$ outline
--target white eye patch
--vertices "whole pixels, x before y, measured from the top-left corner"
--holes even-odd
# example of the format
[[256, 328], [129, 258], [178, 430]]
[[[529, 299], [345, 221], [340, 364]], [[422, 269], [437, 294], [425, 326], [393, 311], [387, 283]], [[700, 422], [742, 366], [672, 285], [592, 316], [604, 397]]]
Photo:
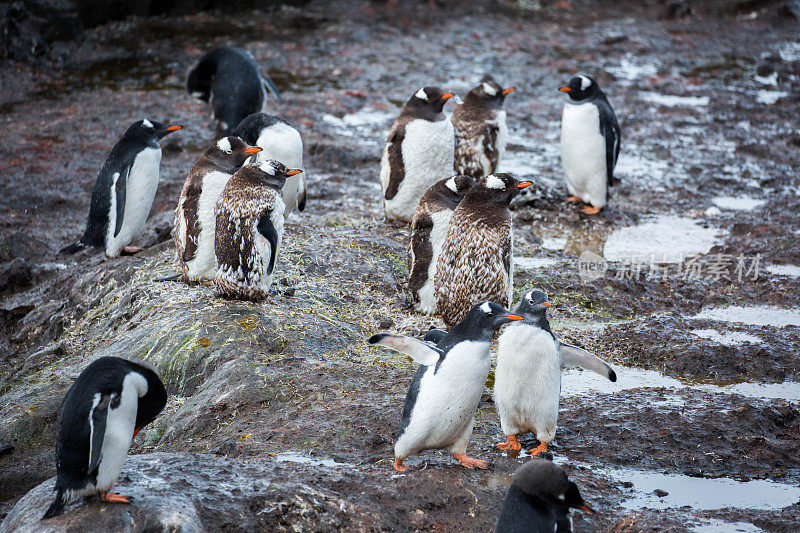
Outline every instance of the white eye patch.
[[424, 88], [421, 88], [415, 95], [416, 98], [421, 99], [426, 101], [428, 100], [428, 96], [426, 92], [425, 93]]
[[147, 119], [145, 117], [142, 122], [143, 126], [150, 128], [153, 128], [153, 124]]
[[459, 192], [457, 186], [455, 182], [455, 177], [451, 177], [451, 178], [447, 180], [446, 185], [449, 189], [455, 193]]
[[485, 93], [491, 96], [495, 96], [497, 93], [497, 89], [488, 83], [485, 82], [481, 84]]
[[486, 180], [486, 187], [492, 189], [505, 189], [506, 185], [501, 179], [494, 175], [489, 175]]
[[490, 305], [488, 301], [487, 301], [482, 304], [481, 303], [480, 309], [485, 313], [491, 313], [491, 309]]
[[271, 161], [272, 160], [268, 160], [264, 161], [259, 164], [259, 168], [263, 171], [273, 176], [275, 175], [275, 169]]
[[585, 90], [592, 84], [591, 80], [587, 77], [583, 75], [578, 76], [581, 80], [581, 90]]
[[232, 153], [232, 148], [230, 142], [227, 138], [221, 138], [217, 143], [217, 147], [222, 151], [228, 153]]

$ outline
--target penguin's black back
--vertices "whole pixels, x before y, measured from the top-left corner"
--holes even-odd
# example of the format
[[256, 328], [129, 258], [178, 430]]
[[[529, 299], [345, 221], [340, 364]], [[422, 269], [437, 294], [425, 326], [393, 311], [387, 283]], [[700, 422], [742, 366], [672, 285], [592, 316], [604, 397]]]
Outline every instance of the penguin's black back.
[[590, 100], [598, 109], [600, 128], [600, 132], [604, 137], [606, 145], [607, 186], [614, 186], [614, 170], [619, 154], [621, 142], [621, 132], [618, 120], [607, 98], [599, 87]]
[[267, 128], [280, 123], [293, 127], [289, 122], [280, 117], [262, 112], [257, 112], [249, 115], [241, 121], [235, 129], [232, 134], [239, 137], [250, 145], [255, 145], [262, 131]]
[[399, 439], [405, 431], [410, 422], [411, 414], [416, 403], [419, 392], [421, 381], [428, 367], [420, 364], [407, 392], [401, 417], [401, 421], [396, 433], [396, 439]]
[[511, 485], [506, 495], [501, 511], [497, 526], [496, 533], [565, 533], [572, 531], [567, 509], [549, 505], [535, 497], [526, 494], [515, 485]]

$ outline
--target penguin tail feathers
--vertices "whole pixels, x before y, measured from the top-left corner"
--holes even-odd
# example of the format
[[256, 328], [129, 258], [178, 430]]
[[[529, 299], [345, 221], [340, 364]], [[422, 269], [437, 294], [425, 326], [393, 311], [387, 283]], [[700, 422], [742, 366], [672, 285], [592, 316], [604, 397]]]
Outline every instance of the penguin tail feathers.
[[63, 491], [59, 489], [55, 499], [42, 518], [44, 520], [54, 517], [63, 513], [64, 509], [64, 504]]
[[67, 246], [63, 248], [58, 251], [59, 254], [73, 254], [86, 248], [87, 246], [83, 244], [79, 241], [74, 243]]
[[161, 278], [158, 278], [153, 281], [157, 282], [164, 282], [181, 281], [183, 275], [179, 273]]

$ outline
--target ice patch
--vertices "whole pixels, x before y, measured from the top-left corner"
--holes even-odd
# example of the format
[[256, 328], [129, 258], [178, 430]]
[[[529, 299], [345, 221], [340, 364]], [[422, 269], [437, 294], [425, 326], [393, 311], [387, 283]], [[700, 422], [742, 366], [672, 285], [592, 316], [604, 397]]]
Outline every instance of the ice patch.
[[731, 346], [740, 345], [746, 343], [760, 344], [764, 341], [756, 336], [741, 332], [727, 332], [721, 333], [712, 329], [704, 329], [700, 330], [692, 330], [691, 333], [701, 338], [707, 339], [722, 345]]
[[639, 94], [643, 100], [663, 106], [667, 107], [686, 106], [692, 107], [707, 106], [711, 99], [707, 96], [696, 97], [694, 96], [687, 96], [667, 95], [650, 92], [644, 92]]
[[616, 78], [631, 81], [636, 81], [646, 77], [657, 75], [657, 70], [656, 66], [648, 64], [635, 64], [631, 59], [631, 55], [620, 59], [616, 66], [609, 65], [605, 69]]
[[514, 267], [524, 270], [531, 270], [541, 268], [546, 268], [556, 264], [557, 260], [550, 258], [519, 257], [518, 257], [514, 257], [513, 261]]
[[788, 309], [766, 306], [754, 306], [750, 307], [738, 306], [732, 306], [723, 308], [710, 308], [704, 309], [692, 318], [734, 323], [742, 323], [747, 325], [780, 327], [791, 326], [800, 326], [800, 309]]
[[759, 90], [756, 95], [756, 102], [768, 105], [774, 104], [781, 98], [789, 96], [789, 92], [783, 91]]
[[689, 219], [670, 215], [662, 215], [649, 220], [640, 225], [622, 228], [611, 233], [606, 241], [603, 254], [607, 261], [620, 261], [627, 260], [648, 261], [651, 257], [662, 263], [676, 263], [689, 256], [707, 253], [716, 243], [721, 231], [716, 228], [704, 228]]
[[766, 266], [766, 271], [772, 274], [780, 276], [795, 277], [800, 277], [800, 266], [788, 264], [780, 265], [774, 264]]
[[720, 533], [724, 532], [733, 533], [763, 533], [762, 529], [749, 522], [728, 522], [718, 519], [712, 519], [703, 524], [691, 526], [691, 533]]
[[567, 237], [544, 237], [542, 243], [542, 248], [550, 250], [556, 250], [558, 251], [563, 250], [567, 243]]
[[738, 197], [717, 197], [712, 199], [712, 202], [718, 207], [724, 209], [749, 211], [761, 206], [765, 203], [765, 200], [756, 199], [745, 196]]

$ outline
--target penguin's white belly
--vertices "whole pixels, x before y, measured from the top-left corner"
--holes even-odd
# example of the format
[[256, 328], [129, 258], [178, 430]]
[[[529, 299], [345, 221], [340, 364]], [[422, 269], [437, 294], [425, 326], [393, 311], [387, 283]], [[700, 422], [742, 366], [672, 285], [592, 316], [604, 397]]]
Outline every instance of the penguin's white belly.
[[197, 212], [199, 231], [197, 238], [197, 247], [194, 259], [186, 262], [189, 277], [190, 281], [201, 281], [213, 279], [216, 272], [216, 262], [214, 253], [216, 221], [215, 206], [226, 184], [232, 176], [229, 174], [217, 171], [212, 171], [203, 176], [201, 193], [198, 199]]
[[[388, 217], [405, 221], [410, 221], [422, 195], [438, 180], [451, 176], [453, 172], [455, 142], [452, 122], [448, 118], [434, 122], [418, 119], [407, 122], [405, 134], [401, 149], [405, 172], [397, 193], [391, 200], [385, 200], [385, 209]], [[381, 166], [381, 178], [384, 192], [388, 186], [389, 172], [387, 147], [385, 148]]]
[[116, 178], [111, 191], [111, 206], [108, 231], [106, 241], [106, 254], [109, 258], [118, 256], [122, 248], [126, 246], [143, 232], [158, 186], [160, 164], [162, 153], [160, 148], [147, 148], [138, 154], [135, 159], [127, 179], [124, 211], [121, 228], [115, 238], [117, 209], [115, 192]]
[[605, 140], [600, 130], [600, 119], [597, 107], [591, 103], [577, 104], [566, 103], [563, 111], [561, 137], [562, 161], [569, 192], [596, 207], [602, 207], [606, 204], [607, 184]]
[[423, 285], [418, 291], [419, 302], [417, 307], [419, 311], [428, 314], [433, 314], [436, 309], [436, 300], [434, 284], [435, 275], [438, 261], [446, 235], [449, 223], [452, 217], [453, 211], [449, 210], [444, 210], [431, 213], [431, 217], [433, 225], [430, 235], [430, 240], [432, 248], [432, 255], [431, 262], [428, 267], [427, 279]]
[[497, 114], [498, 133], [496, 142], [497, 156], [497, 168], [491, 168], [489, 172], [491, 173], [496, 172], [499, 167], [505, 153], [507, 143], [509, 134], [506, 119], [506, 111], [501, 109]]
[[133, 384], [134, 380], [144, 380], [141, 376], [129, 375], [124, 379], [120, 403], [116, 409], [109, 408], [97, 477], [96, 490], [102, 492], [110, 490], [116, 482], [130, 447], [132, 440], [138, 406], [138, 394], [136, 388]]
[[420, 383], [418, 395], [407, 427], [395, 444], [395, 456], [403, 458], [427, 449], [437, 449], [448, 448], [464, 441], [465, 433], [471, 432], [473, 417], [479, 402], [490, 367], [489, 343], [464, 341], [450, 350], [438, 371], [434, 373], [435, 366], [428, 367]]
[[[290, 126], [280, 122], [264, 129], [257, 140], [256, 145], [263, 150], [256, 155], [256, 161], [276, 160], [282, 163], [289, 169], [303, 169], [303, 144], [299, 132]], [[300, 193], [304, 192], [305, 174], [296, 174], [296, 175], [288, 177], [282, 190], [283, 201], [286, 207], [285, 212], [286, 216], [297, 207]]]
[[494, 399], [501, 418], [501, 425], [505, 435], [514, 435], [528, 431], [534, 431], [541, 442], [551, 442], [556, 432], [561, 382], [560, 358], [557, 343], [549, 333], [537, 327], [522, 323], [507, 325], [499, 339], [497, 364], [495, 372]]

